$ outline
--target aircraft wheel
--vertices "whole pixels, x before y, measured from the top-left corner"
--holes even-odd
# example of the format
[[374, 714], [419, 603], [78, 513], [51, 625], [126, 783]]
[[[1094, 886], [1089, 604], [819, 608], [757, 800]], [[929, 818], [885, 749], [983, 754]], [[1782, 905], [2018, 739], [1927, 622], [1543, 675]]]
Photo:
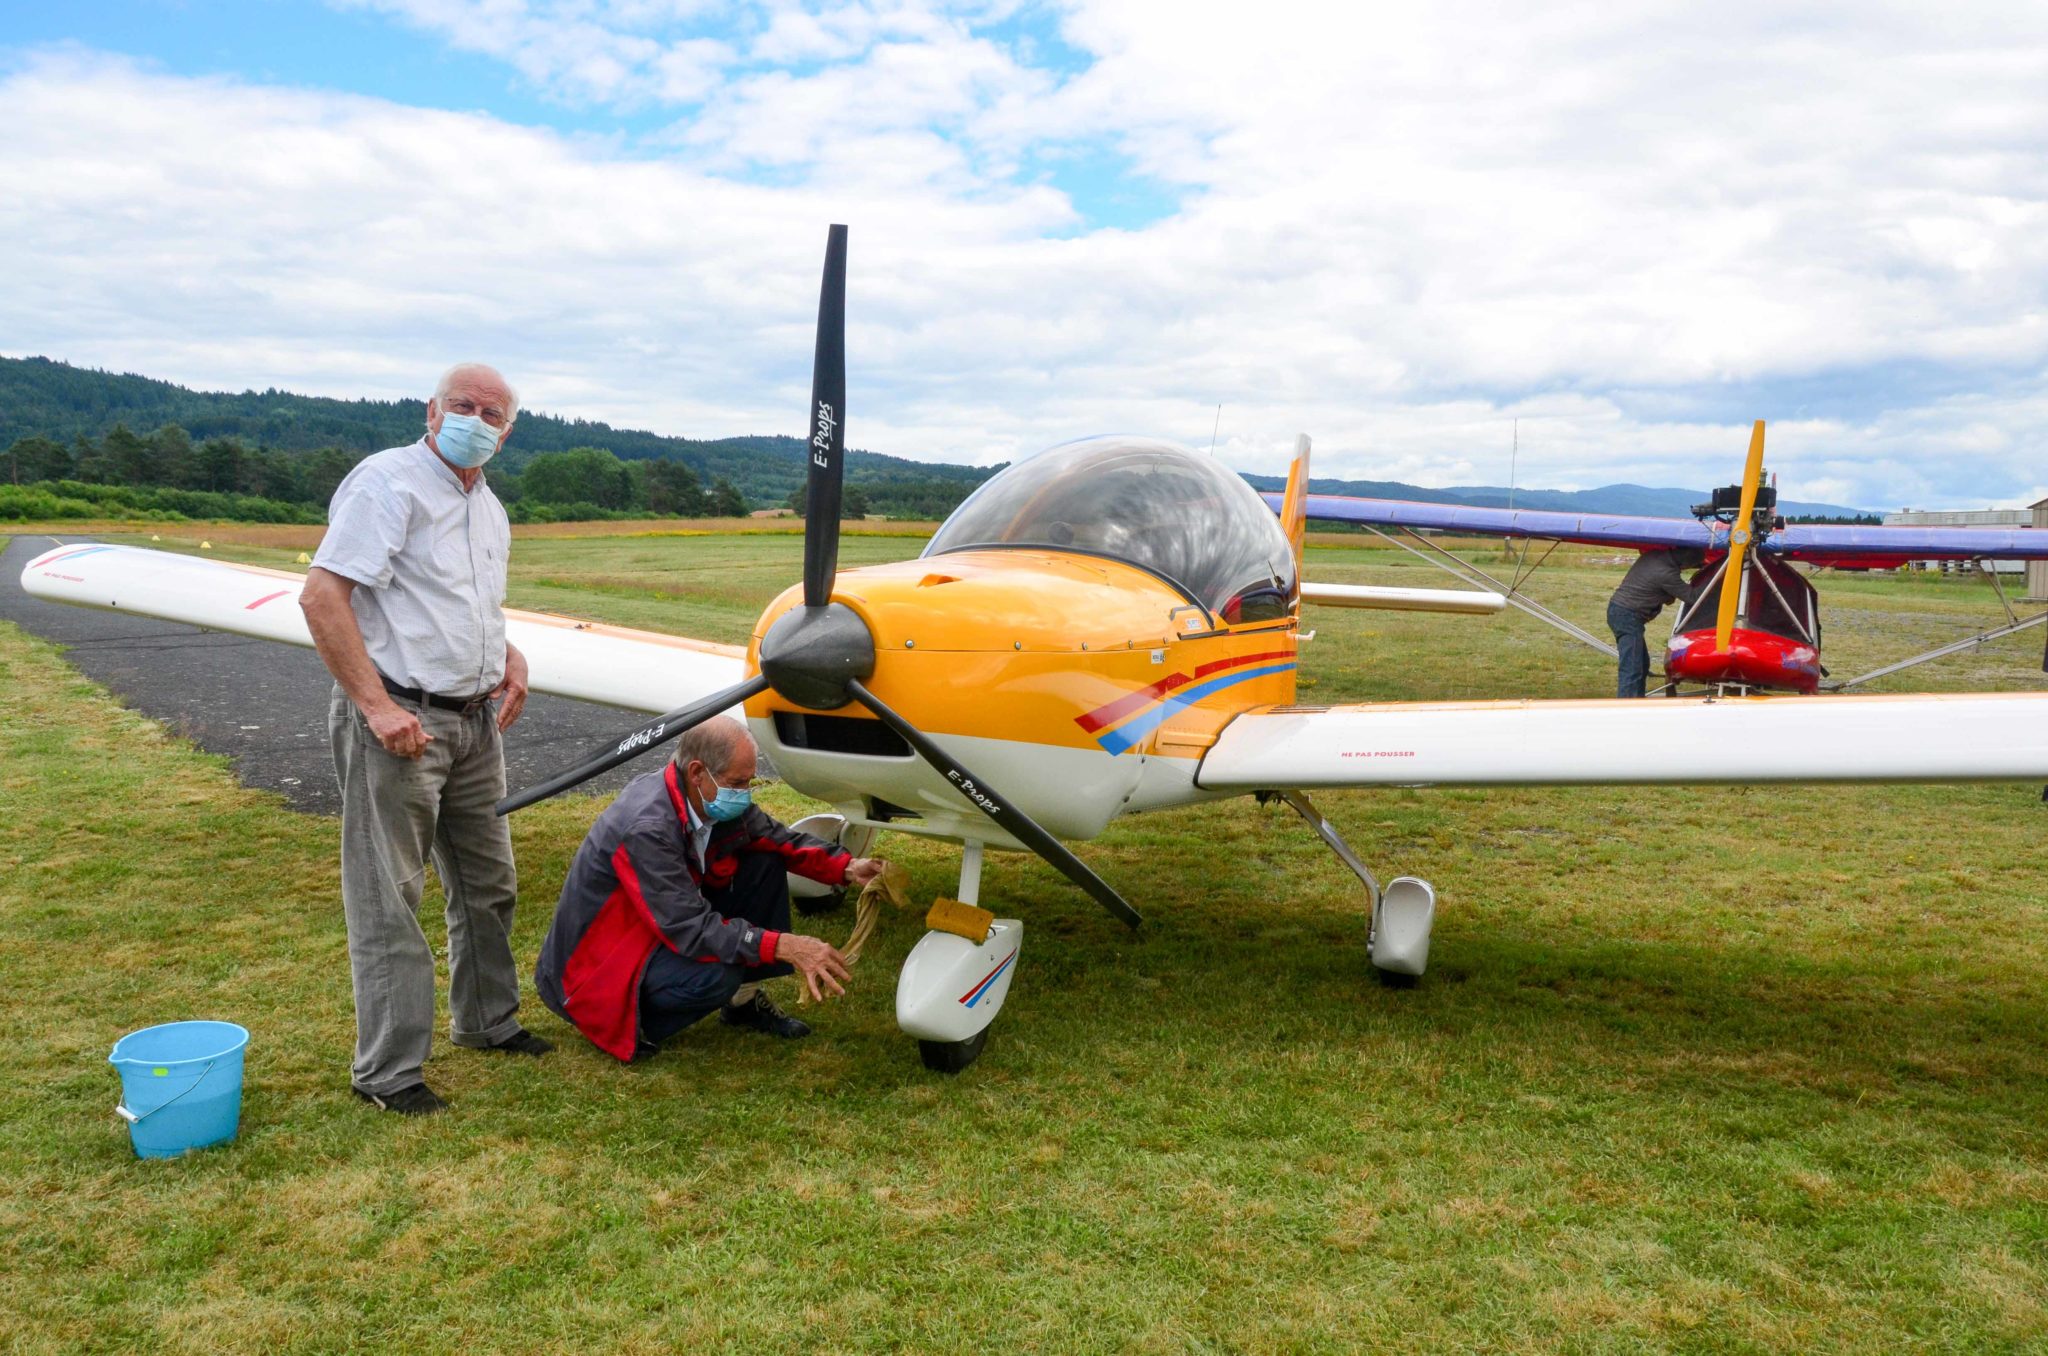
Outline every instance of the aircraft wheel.
[[918, 1043], [923, 1064], [927, 1069], [948, 1074], [957, 1074], [976, 1061], [986, 1043], [990, 1028], [985, 1027], [967, 1040], [950, 1042], [920, 1039]]
[[1391, 989], [1412, 989], [1419, 984], [1421, 976], [1374, 967], [1374, 973], [1382, 986]]

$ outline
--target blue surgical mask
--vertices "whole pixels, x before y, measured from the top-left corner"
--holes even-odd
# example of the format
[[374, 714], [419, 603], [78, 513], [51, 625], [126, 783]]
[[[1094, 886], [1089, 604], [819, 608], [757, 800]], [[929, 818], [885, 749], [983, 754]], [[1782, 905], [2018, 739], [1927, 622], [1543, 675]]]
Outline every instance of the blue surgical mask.
[[705, 804], [706, 817], [715, 822], [728, 822], [741, 817], [752, 804], [750, 790], [719, 786], [715, 798]]
[[480, 468], [493, 456], [505, 430], [493, 428], [477, 416], [452, 413], [444, 413], [441, 425], [435, 436], [439, 454], [453, 465], [466, 469]]

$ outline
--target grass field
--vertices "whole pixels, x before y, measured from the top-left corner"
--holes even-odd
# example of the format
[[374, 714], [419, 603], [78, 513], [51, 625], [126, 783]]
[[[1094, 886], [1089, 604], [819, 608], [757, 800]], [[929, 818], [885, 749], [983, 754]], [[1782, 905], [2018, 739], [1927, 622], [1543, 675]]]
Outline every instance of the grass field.
[[[1443, 896], [1429, 979], [1402, 993], [1370, 980], [1356, 883], [1290, 814], [1241, 802], [1124, 822], [1080, 852], [1149, 916], [1135, 938], [1036, 862], [992, 859], [983, 893], [1028, 921], [1023, 968], [984, 1059], [956, 1080], [926, 1073], [892, 1021], [893, 976], [919, 925], [887, 917], [847, 999], [813, 1015], [819, 1035], [791, 1046], [701, 1026], [650, 1063], [621, 1068], [532, 1004], [530, 1022], [564, 1048], [539, 1064], [440, 1047], [428, 1074], [456, 1106], [425, 1124], [370, 1113], [346, 1096], [351, 1020], [331, 821], [294, 814], [82, 681], [50, 646], [0, 625], [0, 971], [11, 1034], [0, 1107], [0, 1345], [19, 1350], [1076, 1351], [2048, 1351], [2048, 914], [2030, 852], [2047, 815], [2035, 787], [1380, 792], [1324, 797], [1323, 807], [1379, 870], [1430, 877]], [[793, 537], [522, 539], [511, 602], [739, 641], [762, 604], [798, 573]], [[1320, 612], [1304, 658], [1303, 699], [1600, 694], [1610, 663], [1525, 620]], [[132, 1027], [193, 1015], [238, 1020], [254, 1033], [238, 1144], [176, 1162], [136, 1162], [118, 1120], [107, 1047]], [[1982, 585], [1886, 578], [1824, 580], [1830, 667], [1849, 672], [1979, 628], [1993, 611]], [[593, 801], [568, 799], [515, 821], [524, 889], [518, 951], [529, 962]], [[1887, 688], [2041, 688], [2037, 641], [2018, 639], [1895, 679]], [[1420, 566], [1347, 544], [1312, 549], [1310, 574], [1340, 582], [1441, 583]], [[1560, 611], [1594, 624], [1617, 570], [1577, 558], [1538, 589]], [[885, 840], [924, 900], [953, 886], [954, 854], [904, 837]], [[916, 539], [852, 537], [844, 564], [911, 555]], [[214, 541], [217, 553], [288, 565], [298, 544]]]

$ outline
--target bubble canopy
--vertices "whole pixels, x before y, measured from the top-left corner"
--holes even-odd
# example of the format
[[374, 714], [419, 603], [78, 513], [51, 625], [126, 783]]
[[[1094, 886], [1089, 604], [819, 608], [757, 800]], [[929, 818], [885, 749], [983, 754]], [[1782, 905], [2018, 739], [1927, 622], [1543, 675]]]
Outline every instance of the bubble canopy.
[[1287, 617], [1298, 587], [1293, 551], [1274, 514], [1243, 479], [1215, 461], [1163, 441], [1113, 436], [1068, 442], [1013, 465], [983, 484], [944, 523], [923, 553], [926, 558], [969, 549], [1024, 548], [1079, 552], [1122, 561], [1161, 577], [1213, 615], [1231, 624]]

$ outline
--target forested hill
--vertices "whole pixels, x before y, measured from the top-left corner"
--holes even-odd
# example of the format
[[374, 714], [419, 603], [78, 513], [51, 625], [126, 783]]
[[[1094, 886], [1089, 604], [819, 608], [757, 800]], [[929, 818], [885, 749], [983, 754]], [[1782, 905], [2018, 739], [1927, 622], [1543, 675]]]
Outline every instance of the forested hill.
[[[0, 448], [32, 435], [64, 443], [102, 439], [118, 424], [143, 435], [170, 424], [181, 427], [196, 444], [217, 438], [233, 438], [250, 447], [291, 454], [338, 448], [357, 455], [413, 441], [423, 428], [424, 400], [341, 400], [280, 391], [202, 392], [146, 377], [87, 369], [41, 357], [0, 359]], [[780, 505], [803, 483], [807, 461], [802, 442], [790, 436], [750, 436], [703, 440], [680, 438], [525, 411], [499, 469], [517, 473], [537, 455], [597, 446], [626, 461], [673, 460], [691, 466], [706, 487], [724, 479], [734, 485], [752, 508]], [[918, 462], [864, 451], [848, 452], [847, 484], [865, 489], [870, 503], [900, 516], [942, 517], [995, 469]]]
[[[59, 481], [168, 486], [182, 490], [244, 494], [319, 507], [359, 456], [417, 438], [424, 418], [423, 400], [340, 400], [279, 391], [203, 392], [136, 375], [118, 375], [42, 358], [0, 358], [0, 449], [16, 449], [10, 462], [0, 462], [0, 482]], [[516, 435], [492, 470], [493, 485], [528, 516], [574, 516], [584, 511], [733, 512], [784, 505], [805, 481], [806, 445], [790, 436], [747, 436], [700, 440], [670, 436], [523, 411]], [[1397, 482], [1316, 480], [1315, 492], [1457, 504], [1683, 517], [1706, 491], [1613, 485], [1585, 491], [1467, 487], [1429, 489]], [[846, 459], [850, 510], [906, 518], [942, 518], [996, 469], [918, 461], [853, 450]], [[1859, 510], [1786, 500], [1778, 507], [1789, 516], [1855, 517]], [[22, 440], [46, 440], [51, 467], [33, 471]], [[1281, 478], [1246, 476], [1263, 491], [1282, 488]], [[700, 488], [724, 508], [698, 502]]]

